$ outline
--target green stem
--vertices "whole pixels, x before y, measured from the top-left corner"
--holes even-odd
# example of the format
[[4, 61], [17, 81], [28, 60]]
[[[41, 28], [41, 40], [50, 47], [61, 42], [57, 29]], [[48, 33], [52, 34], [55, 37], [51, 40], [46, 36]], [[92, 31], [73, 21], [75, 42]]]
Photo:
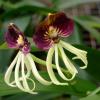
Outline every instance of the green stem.
[[[43, 60], [36, 57], [37, 56], [32, 55], [33, 60], [38, 63], [46, 66], [46, 61]], [[70, 73], [62, 68], [60, 69], [65, 73]], [[55, 70], [56, 69], [56, 65], [52, 64], [52, 66]]]
[[97, 88], [92, 92], [87, 96], [91, 96], [97, 94], [99, 91], [100, 93], [100, 87]]

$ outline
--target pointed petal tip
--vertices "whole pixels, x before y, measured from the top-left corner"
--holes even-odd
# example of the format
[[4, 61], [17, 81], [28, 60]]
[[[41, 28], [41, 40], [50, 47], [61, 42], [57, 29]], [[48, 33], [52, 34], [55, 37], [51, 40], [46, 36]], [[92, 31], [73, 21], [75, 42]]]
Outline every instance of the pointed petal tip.
[[74, 60], [75, 59], [80, 59], [84, 64], [84, 66], [80, 68], [83, 69], [87, 68], [88, 63], [87, 56], [87, 51], [82, 50], [75, 47], [71, 45], [70, 44], [63, 41], [59, 42], [62, 44], [64, 48], [74, 54], [75, 54], [75, 57], [71, 58]]
[[70, 78], [66, 77], [63, 73], [59, 65], [59, 61], [58, 52], [59, 46], [57, 45], [55, 45], [55, 61], [58, 73], [63, 80], [69, 81], [73, 80], [75, 76], [78, 72], [79, 71], [75, 71]]
[[68, 83], [66, 82], [60, 82], [56, 77], [52, 67], [52, 59], [54, 52], [54, 47], [50, 48], [50, 49], [48, 53], [46, 62], [48, 74], [49, 74], [50, 78], [51, 79], [53, 84], [58, 85], [68, 85]]
[[87, 68], [87, 64], [86, 66], [79, 67], [82, 69], [86, 69]]
[[[39, 73], [33, 60], [30, 53], [26, 56], [28, 61], [29, 61], [32, 71], [32, 72], [34, 76], [38, 81], [44, 85], [51, 85], [53, 83], [50, 81], [48, 81], [43, 78]], [[27, 64], [26, 66], [28, 66]]]
[[16, 63], [20, 53], [19, 51], [18, 53], [10, 65], [5, 74], [4, 79], [5, 83], [10, 86], [12, 87], [16, 87], [16, 84], [12, 84], [11, 80], [11, 76], [13, 71], [13, 69]]

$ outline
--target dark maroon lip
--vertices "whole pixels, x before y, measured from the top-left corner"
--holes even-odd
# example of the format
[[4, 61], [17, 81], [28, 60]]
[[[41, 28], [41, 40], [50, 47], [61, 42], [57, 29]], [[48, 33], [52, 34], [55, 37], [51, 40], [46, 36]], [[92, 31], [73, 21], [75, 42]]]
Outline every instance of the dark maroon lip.
[[5, 34], [5, 39], [10, 49], [11, 48], [16, 48], [22, 50], [23, 54], [24, 52], [25, 54], [30, 52], [30, 44], [24, 35], [23, 32], [21, 32], [19, 28], [13, 23], [11, 23], [8, 25], [8, 29], [6, 33]]
[[59, 42], [61, 36], [62, 37], [67, 37], [71, 35], [74, 29], [74, 24], [73, 20], [67, 17], [63, 12], [58, 12], [60, 13], [48, 14], [48, 15], [45, 19], [45, 20], [40, 23], [37, 28], [35, 32], [35, 35], [33, 36], [33, 40], [37, 46], [39, 48], [43, 50], [47, 50], [54, 44]]

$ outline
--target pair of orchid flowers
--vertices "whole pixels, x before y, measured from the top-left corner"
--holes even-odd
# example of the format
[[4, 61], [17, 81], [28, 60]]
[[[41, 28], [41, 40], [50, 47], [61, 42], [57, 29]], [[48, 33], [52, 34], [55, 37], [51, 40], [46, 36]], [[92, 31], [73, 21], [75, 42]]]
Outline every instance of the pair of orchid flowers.
[[[76, 75], [78, 72], [75, 66], [72, 61], [68, 58], [64, 50], [65, 49], [74, 54], [75, 56], [75, 57], [71, 59], [80, 59], [84, 64], [84, 66], [79, 68], [84, 69], [86, 68], [88, 63], [87, 60], [87, 52], [83, 50], [78, 49], [74, 47], [68, 43], [61, 40], [62, 37], [68, 37], [73, 32], [74, 28], [74, 24], [73, 20], [69, 18], [62, 12], [59, 13], [49, 14], [48, 15], [44, 21], [39, 24], [35, 32], [35, 35], [33, 36], [33, 40], [38, 48], [48, 51], [46, 61], [46, 66], [48, 74], [50, 78], [50, 80], [47, 80], [42, 77], [38, 71], [31, 54], [30, 51], [30, 44], [28, 40], [15, 24], [11, 23], [10, 23], [8, 27], [8, 31], [6, 32], [5, 39], [7, 43], [9, 48], [15, 48], [19, 49], [19, 51], [17, 55], [12, 62], [7, 70], [5, 74], [5, 78], [4, 79], [7, 84], [12, 87], [17, 87], [21, 90], [29, 93], [34, 94], [38, 93], [35, 90], [35, 81], [30, 77], [31, 73], [41, 84], [45, 85], [49, 85], [53, 84], [58, 85], [68, 85], [68, 81], [72, 80]], [[65, 71], [68, 71], [71, 75], [71, 77], [69, 79], [62, 70], [59, 63], [60, 63], [59, 58], [61, 59], [64, 64], [65, 68], [66, 68]], [[54, 57], [54, 61], [58, 75], [65, 81], [63, 82], [62, 82], [59, 80], [57, 78], [54, 71], [52, 66], [53, 60], [53, 55]], [[15, 80], [11, 80], [11, 76], [15, 77], [13, 79]], [[31, 81], [33, 86], [30, 86], [30, 84]], [[14, 68], [14, 72], [13, 74], [13, 70]]]

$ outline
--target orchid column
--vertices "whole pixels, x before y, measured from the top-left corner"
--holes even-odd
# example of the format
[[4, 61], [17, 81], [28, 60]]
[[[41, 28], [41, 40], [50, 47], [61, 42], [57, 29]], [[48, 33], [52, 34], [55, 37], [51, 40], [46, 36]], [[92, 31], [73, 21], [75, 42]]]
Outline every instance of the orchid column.
[[[42, 78], [39, 73], [34, 62], [32, 58], [32, 56], [30, 52], [30, 44], [24, 35], [18, 28], [17, 26], [12, 23], [10, 23], [8, 27], [8, 31], [6, 32], [5, 39], [10, 49], [11, 48], [19, 49], [19, 51], [17, 55], [12, 62], [8, 68], [5, 74], [5, 78], [4, 79], [7, 84], [12, 87], [17, 87], [21, 90], [25, 92], [32, 93], [30, 94], [35, 94], [38, 92], [34, 92], [35, 87], [35, 83], [33, 79], [29, 77], [32, 71], [33, 76], [41, 83], [44, 85], [49, 85], [52, 83]], [[11, 74], [14, 77], [12, 81], [11, 76]], [[31, 81], [31, 87], [29, 84]]]
[[[87, 56], [86, 58], [87, 53], [86, 51], [78, 49], [74, 47], [68, 43], [61, 40], [61, 38], [67, 37], [70, 36], [73, 31], [74, 27], [74, 24], [72, 19], [67, 18], [65, 14], [61, 12], [62, 13], [58, 13], [52, 14], [50, 13], [44, 21], [40, 23], [36, 30], [36, 32], [33, 38], [34, 41], [38, 48], [42, 49], [43, 50], [48, 50], [48, 52], [46, 62], [48, 74], [49, 74], [50, 78], [54, 84], [59, 85], [66, 85], [68, 84], [66, 81], [69, 81], [73, 79], [78, 72], [71, 60], [68, 58], [64, 50], [65, 49], [74, 54], [75, 56], [75, 57], [71, 59], [78, 59], [82, 60], [82, 61], [84, 64], [84, 66], [79, 68], [84, 69], [86, 68], [88, 63], [87, 60]], [[64, 81], [64, 82], [60, 82], [56, 77], [52, 67], [52, 63], [53, 55], [55, 56], [55, 62], [57, 70], [58, 73], [60, 77], [64, 80], [66, 80]], [[62, 60], [66, 68], [65, 70], [69, 72], [71, 75], [71, 77], [69, 78], [63, 73], [59, 64], [60, 63], [59, 60], [59, 55]]]

